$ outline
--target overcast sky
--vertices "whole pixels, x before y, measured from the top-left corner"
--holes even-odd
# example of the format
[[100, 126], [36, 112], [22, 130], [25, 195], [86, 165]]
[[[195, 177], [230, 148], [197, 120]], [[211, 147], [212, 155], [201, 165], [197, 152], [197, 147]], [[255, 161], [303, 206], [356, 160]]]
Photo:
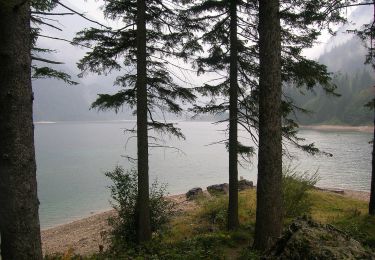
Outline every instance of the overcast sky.
[[[64, 61], [69, 68], [74, 71], [74, 73], [78, 74], [78, 69], [76, 68], [76, 64], [80, 58], [82, 58], [87, 49], [71, 46], [69, 43], [41, 38], [39, 40], [39, 44], [44, 47], [48, 47], [56, 49], [58, 51], [54, 55], [60, 60]], [[89, 17], [106, 25], [113, 27], [120, 27], [122, 22], [110, 22], [105, 19], [100, 8], [103, 4], [103, 0], [61, 0], [61, 2], [74, 9], [85, 14]], [[62, 32], [48, 28], [44, 28], [46, 29], [43, 33], [50, 36], [72, 39], [76, 33], [86, 27], [93, 26], [95, 25], [78, 16], [62, 16], [59, 20], [58, 26], [60, 26], [63, 30]], [[316, 44], [313, 48], [305, 50], [304, 53], [307, 57], [315, 59], [319, 57], [327, 47], [327, 41], [329, 41], [330, 45], [335, 45], [345, 40], [345, 36], [341, 34], [334, 40], [330, 40], [330, 35], [326, 32], [319, 38], [320, 44]], [[86, 83], [91, 83], [96, 81], [98, 77], [92, 75], [85, 78]], [[57, 12], [61, 11], [66, 12], [67, 10], [59, 6], [55, 11]], [[367, 17], [361, 17], [362, 21], [370, 20], [371, 16]], [[347, 15], [349, 16], [352, 10], [348, 10]]]
[[[69, 4], [69, 6], [73, 6], [78, 9], [87, 14], [96, 20], [106, 25], [109, 25], [113, 27], [121, 26], [112, 22], [108, 22], [104, 17], [102, 12], [100, 9], [104, 2], [101, 0], [62, 0], [61, 2]], [[323, 51], [327, 42], [331, 36], [328, 32], [324, 32], [319, 39], [320, 44], [316, 44], [313, 48], [305, 50], [304, 52], [307, 57], [312, 58], [318, 58]], [[349, 17], [354, 8], [346, 10], [346, 15]], [[371, 19], [371, 15], [370, 17], [365, 19]]]

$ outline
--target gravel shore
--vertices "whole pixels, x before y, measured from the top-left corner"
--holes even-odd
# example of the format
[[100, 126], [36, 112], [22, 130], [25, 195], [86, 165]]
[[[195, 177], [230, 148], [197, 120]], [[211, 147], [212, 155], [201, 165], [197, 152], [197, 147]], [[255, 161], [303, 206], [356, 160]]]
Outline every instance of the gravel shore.
[[[102, 246], [106, 248], [107, 244], [103, 236], [107, 232], [110, 230], [107, 222], [108, 217], [113, 216], [116, 214], [114, 210], [99, 213], [89, 217], [42, 231], [42, 239], [43, 253], [48, 255], [56, 253], [64, 253], [70, 250], [77, 254], [86, 255], [99, 252], [99, 247]], [[184, 194], [181, 194], [168, 197], [177, 204], [177, 210], [182, 212], [191, 210], [196, 207], [195, 203], [192, 201], [187, 201]], [[333, 192], [344, 196], [366, 201], [369, 201], [369, 193], [365, 192], [345, 190], [338, 190], [320, 189], [327, 192]]]
[[[56, 253], [65, 253], [72, 250], [76, 254], [86, 255], [99, 252], [99, 246], [107, 247], [107, 243], [105, 239], [105, 235], [110, 229], [107, 220], [110, 217], [115, 216], [116, 212], [114, 210], [110, 210], [93, 215], [70, 223], [57, 226], [46, 230], [42, 230], [41, 234], [43, 251], [44, 255], [48, 255]], [[197, 205], [192, 201], [187, 201], [184, 194], [169, 196], [168, 198], [176, 204], [176, 211], [181, 212], [191, 210]]]

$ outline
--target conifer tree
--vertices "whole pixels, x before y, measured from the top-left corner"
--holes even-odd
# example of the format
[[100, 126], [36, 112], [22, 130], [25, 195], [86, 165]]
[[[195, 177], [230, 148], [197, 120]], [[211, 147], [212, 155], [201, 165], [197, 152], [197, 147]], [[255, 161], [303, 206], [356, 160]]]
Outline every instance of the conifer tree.
[[195, 97], [190, 90], [177, 84], [173, 77], [178, 78], [174, 72], [169, 69], [170, 57], [187, 58], [182, 56], [179, 47], [183, 38], [176, 22], [178, 5], [174, 2], [163, 0], [116, 0], [104, 2], [104, 14], [108, 19], [122, 21], [123, 27], [116, 29], [102, 29], [90, 28], [79, 33], [74, 41], [81, 44], [87, 45], [92, 48], [85, 57], [81, 59], [78, 65], [82, 72], [109, 73], [113, 70], [119, 70], [122, 75], [117, 78], [114, 84], [124, 88], [114, 95], [100, 94], [92, 106], [101, 110], [113, 109], [117, 112], [124, 104], [136, 110], [137, 120], [137, 143], [138, 155], [137, 159], [138, 167], [138, 194], [136, 224], [138, 244], [151, 238], [149, 203], [149, 190], [148, 157], [149, 142], [148, 134], [150, 130], [174, 135], [180, 138], [184, 138], [182, 132], [174, 124], [158, 120], [154, 115], [160, 113], [178, 113], [182, 111], [181, 103], [193, 101]]
[[[65, 15], [72, 15], [76, 14], [71, 12], [67, 13], [57, 13], [52, 11], [57, 7], [58, 1], [44, 0], [32, 0], [31, 3], [31, 40], [32, 44], [31, 53], [32, 60], [33, 62], [31, 66], [31, 72], [33, 80], [38, 79], [53, 78], [59, 80], [61, 80], [70, 85], [77, 85], [78, 83], [72, 80], [72, 76], [64, 72], [51, 67], [51, 65], [56, 65], [63, 64], [63, 62], [47, 59], [44, 55], [55, 51], [47, 48], [41, 48], [37, 45], [37, 41], [39, 37], [54, 38], [42, 34], [42, 25], [56, 30], [62, 31], [62, 29], [57, 25], [55, 20], [51, 21], [50, 17], [52, 16], [57, 17]], [[60, 40], [69, 41], [65, 39], [53, 38], [56, 40]]]
[[31, 40], [30, 15], [30, 1], [2, 0], [0, 4], [0, 55], [1, 59], [0, 70], [0, 179], [0, 221], [1, 251], [2, 259], [42, 259], [40, 228], [38, 213], [39, 202], [37, 196], [36, 170], [32, 108], [33, 99], [31, 83]]
[[279, 0], [259, 0], [259, 44], [260, 62], [259, 89], [259, 141], [258, 164], [257, 199], [254, 245], [254, 249], [264, 250], [270, 247], [276, 238], [280, 236], [282, 229], [283, 218], [282, 203], [282, 165], [282, 143], [281, 102], [281, 34], [279, 10]]
[[[369, 5], [372, 5], [374, 10], [373, 15], [373, 19], [368, 24], [364, 24], [360, 30], [356, 30], [355, 33], [360, 37], [363, 42], [367, 43], [368, 51], [366, 58], [365, 63], [371, 65], [375, 72], [375, 1], [373, 0], [371, 4], [371, 2], [366, 3]], [[370, 193], [369, 210], [369, 215], [375, 215], [375, 97], [371, 97], [373, 98], [365, 105], [369, 108], [372, 109], [374, 114], [373, 123], [373, 130], [372, 151], [372, 165]]]
[[[228, 228], [233, 228], [238, 224], [237, 213], [237, 153], [241, 158], [254, 154], [254, 148], [241, 144], [237, 138], [237, 123], [247, 130], [254, 143], [258, 145], [259, 107], [259, 47], [258, 24], [258, 1], [229, 1], [225, 0], [221, 1], [201, 0], [203, 1], [189, 1], [187, 9], [182, 12], [180, 19], [184, 24], [183, 28], [188, 31], [189, 38], [183, 51], [190, 54], [197, 54], [198, 58], [192, 62], [198, 73], [217, 73], [221, 76], [204, 84], [196, 90], [202, 94], [212, 98], [208, 104], [201, 106], [195, 106], [193, 111], [197, 113], [224, 113], [229, 110], [229, 140], [226, 141], [229, 148], [229, 169], [230, 188], [228, 214]], [[282, 54], [282, 81], [286, 84], [290, 84], [298, 88], [312, 89], [315, 85], [321, 85], [328, 93], [333, 93], [335, 88], [330, 82], [330, 75], [327, 71], [326, 67], [306, 58], [301, 54], [303, 49], [310, 47], [317, 38], [322, 25], [315, 29], [311, 26], [325, 22], [320, 13], [316, 13], [321, 2], [315, 0], [313, 4], [300, 1], [286, 1], [285, 7], [281, 15], [285, 24], [281, 36], [283, 43]], [[298, 125], [289, 116], [292, 111], [299, 108], [295, 106], [290, 98], [284, 95], [281, 108], [282, 109], [283, 123], [282, 134], [286, 141], [290, 142], [305, 151], [312, 153], [318, 152], [313, 144], [301, 145], [302, 139], [298, 137], [296, 129]], [[342, 18], [336, 15], [331, 15], [328, 22], [339, 22]], [[224, 99], [223, 103], [217, 101]]]
[[[373, 70], [375, 71], [375, 1], [373, 0], [372, 3], [374, 12], [373, 13], [373, 19], [367, 24], [363, 25], [361, 30], [356, 31], [356, 34], [363, 40], [361, 41], [367, 42], [368, 50], [366, 57], [365, 63], [372, 65]], [[370, 193], [369, 210], [369, 215], [375, 215], [375, 97], [372, 97], [371, 101], [370, 101], [365, 105], [373, 110], [374, 116], [373, 129], [372, 152], [372, 162], [371, 183]]]
[[[325, 13], [327, 16], [334, 12], [341, 12], [349, 7], [368, 6], [372, 6], [374, 11], [374, 15], [372, 20], [368, 23], [363, 25], [361, 29], [355, 30], [350, 30], [350, 32], [355, 33], [361, 40], [365, 42], [368, 47], [368, 52], [365, 60], [365, 64], [370, 64], [375, 70], [375, 1], [373, 0], [362, 1], [354, 0], [343, 0], [339, 1], [334, 1], [331, 5], [329, 9], [328, 7]], [[374, 116], [373, 144], [372, 155], [372, 161], [371, 184], [370, 192], [369, 211], [369, 215], [375, 215], [375, 142], [374, 144], [375, 136], [375, 113]], [[364, 106], [366, 106], [375, 111], [375, 97]]]

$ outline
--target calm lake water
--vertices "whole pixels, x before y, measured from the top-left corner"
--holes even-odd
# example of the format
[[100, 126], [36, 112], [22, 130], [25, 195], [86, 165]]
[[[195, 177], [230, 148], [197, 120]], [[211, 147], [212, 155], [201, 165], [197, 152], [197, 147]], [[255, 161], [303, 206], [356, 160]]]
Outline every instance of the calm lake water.
[[[104, 175], [105, 171], [112, 170], [117, 164], [129, 168], [134, 167], [123, 155], [135, 156], [135, 139], [124, 133], [124, 129], [134, 127], [135, 122], [124, 121], [122, 122], [66, 122], [35, 125], [35, 138], [37, 162], [38, 189], [40, 202], [40, 217], [42, 229], [50, 227], [84, 217], [96, 212], [110, 208], [108, 186], [110, 182]], [[168, 191], [172, 194], [183, 193], [192, 187], [199, 186], [203, 188], [211, 184], [228, 182], [228, 157], [224, 144], [211, 144], [226, 138], [223, 130], [225, 125], [215, 125], [209, 122], [181, 122], [177, 124], [186, 136], [186, 140], [178, 140], [165, 136], [164, 140], [168, 146], [173, 146], [182, 150], [154, 148], [150, 150], [150, 180], [157, 178], [159, 182], [168, 183]], [[314, 172], [318, 169], [320, 179], [317, 185], [322, 187], [341, 188], [364, 191], [369, 191], [370, 187], [371, 157], [371, 146], [368, 142], [372, 139], [371, 133], [305, 130], [301, 130], [300, 135], [326, 152], [332, 153], [334, 157], [318, 156], [310, 156], [300, 152], [292, 147], [288, 147], [289, 152], [295, 157], [291, 164], [297, 166], [299, 170]], [[250, 163], [244, 163], [244, 168], [239, 168], [239, 175], [256, 183], [257, 161], [255, 156]], [[245, 132], [239, 132], [243, 142], [248, 142]]]

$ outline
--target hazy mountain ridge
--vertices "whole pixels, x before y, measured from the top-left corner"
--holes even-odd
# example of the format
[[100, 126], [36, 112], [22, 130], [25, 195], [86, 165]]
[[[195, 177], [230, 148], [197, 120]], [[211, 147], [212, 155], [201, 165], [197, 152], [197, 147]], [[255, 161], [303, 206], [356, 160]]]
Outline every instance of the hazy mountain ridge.
[[367, 103], [374, 97], [375, 76], [371, 66], [364, 64], [366, 50], [361, 42], [357, 38], [353, 37], [352, 39], [331, 49], [330, 51], [325, 53], [319, 58], [319, 62], [325, 64], [329, 71], [334, 71], [333, 82], [337, 87], [335, 92], [341, 95], [340, 97], [326, 94], [320, 87], [316, 87], [313, 91], [307, 91], [301, 92], [287, 86], [283, 89], [287, 95], [292, 98], [297, 105], [311, 112], [308, 113], [297, 112], [294, 117], [300, 124], [332, 124], [355, 125], [367, 125], [372, 124], [374, 112], [363, 106]]
[[[134, 118], [125, 106], [124, 110], [117, 114], [111, 111], [106, 112], [90, 109], [91, 104], [96, 98], [98, 93], [110, 93], [115, 91], [112, 85], [113, 78], [103, 78], [96, 83], [87, 85], [82, 80], [72, 77], [80, 84], [76, 85], [68, 85], [62, 81], [54, 79], [40, 79], [33, 81], [34, 103], [34, 121], [88, 121], [105, 120], [128, 119]], [[64, 66], [60, 66], [59, 69], [68, 73], [74, 76], [74, 73]]]

